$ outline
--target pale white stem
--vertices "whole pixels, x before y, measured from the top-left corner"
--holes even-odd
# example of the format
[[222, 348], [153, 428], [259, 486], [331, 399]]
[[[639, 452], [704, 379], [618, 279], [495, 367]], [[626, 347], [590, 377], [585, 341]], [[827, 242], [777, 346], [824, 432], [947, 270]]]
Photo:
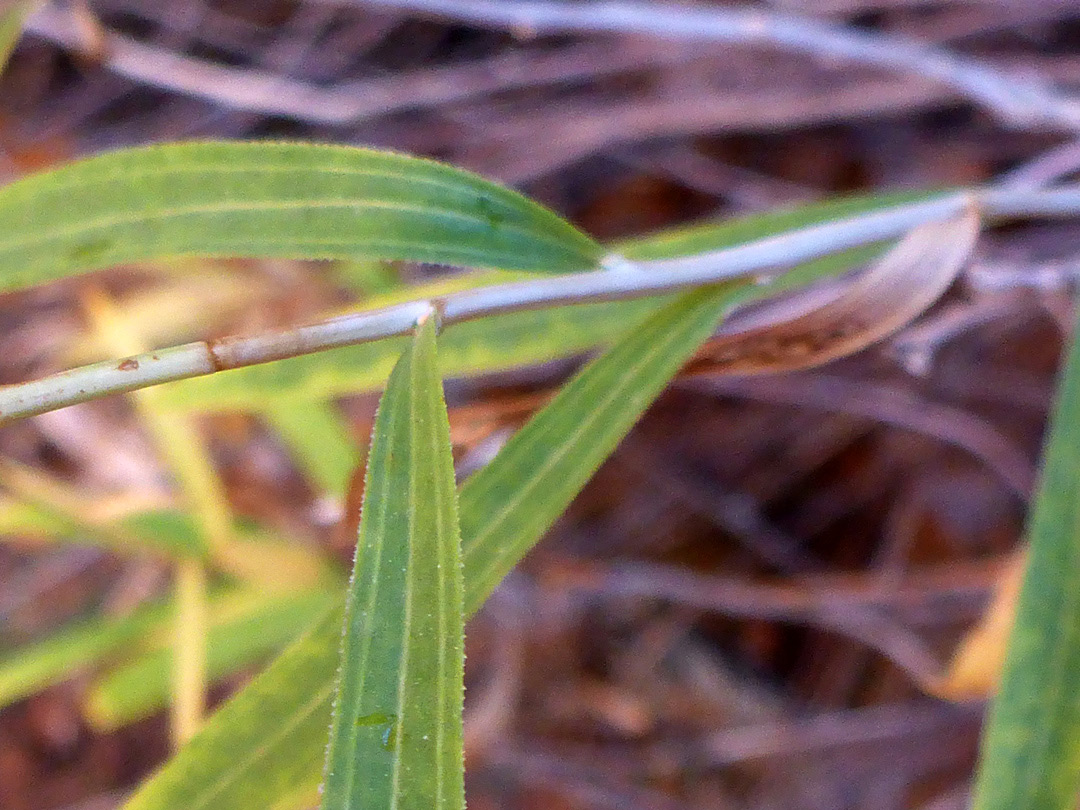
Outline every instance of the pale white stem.
[[435, 299], [414, 301], [376, 310], [353, 313], [320, 322], [259, 335], [188, 344], [70, 370], [35, 381], [0, 388], [0, 424], [99, 397], [226, 370], [410, 333], [418, 322], [435, 312], [444, 326], [482, 317], [564, 304], [643, 297], [758, 275], [766, 278], [781, 269], [847, 249], [899, 237], [918, 225], [945, 219], [972, 205], [989, 219], [1080, 215], [1080, 183], [1045, 190], [993, 189], [952, 194], [798, 230], [725, 249], [675, 259], [633, 262], [618, 256], [610, 257], [604, 269], [463, 291]]

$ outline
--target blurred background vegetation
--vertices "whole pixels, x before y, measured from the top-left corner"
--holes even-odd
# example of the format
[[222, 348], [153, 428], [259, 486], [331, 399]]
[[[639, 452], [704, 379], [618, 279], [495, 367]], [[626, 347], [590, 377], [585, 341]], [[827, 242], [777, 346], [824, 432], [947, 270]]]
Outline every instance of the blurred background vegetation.
[[[992, 663], [975, 667], [971, 700], [950, 702], [927, 694], [986, 607], [1017, 546], [1080, 264], [1080, 224], [1068, 221], [991, 231], [947, 300], [891, 342], [815, 371], [753, 380], [699, 376], [678, 381], [607, 463], [566, 516], [469, 625], [466, 724], [471, 808], [813, 809], [948, 810], [965, 806], [983, 708], [979, 684], [992, 676]], [[196, 138], [286, 138], [374, 146], [436, 157], [515, 186], [605, 240], [694, 221], [739, 216], [851, 193], [987, 183], [1016, 170], [1052, 174], [1080, 164], [1080, 151], [1050, 126], [1009, 127], [949, 87], [906, 70], [890, 71], [759, 43], [710, 44], [655, 36], [498, 30], [345, 0], [93, 1], [43, 4], [0, 79], [0, 172], [4, 179], [119, 146]], [[0, 430], [5, 492], [0, 518], [0, 658], [88, 616], [120, 618], [166, 589], [168, 563], [145, 548], [115, 550], [125, 537], [94, 534], [105, 517], [168, 501], [173, 484], [133, 403], [117, 398], [44, 415]], [[155, 268], [129, 267], [0, 297], [0, 383], [18, 382], [110, 352], [93, 320], [103, 297], [152, 346], [288, 324], [445, 275], [445, 268], [271, 261], [197, 261]], [[7, 810], [107, 810], [168, 754], [168, 714], [157, 704], [123, 708], [158, 656], [138, 670], [88, 668], [0, 710], [0, 806]], [[318, 578], [303, 565], [348, 561], [354, 538], [340, 532], [347, 480], [370, 428], [375, 398], [365, 392], [328, 401], [322, 427], [339, 442], [316, 464], [288, 428], [296, 419], [218, 410], [197, 420], [233, 516], [299, 551], [286, 573]], [[852, 31], [885, 31], [974, 57], [1008, 75], [1043, 78], [1072, 93], [1080, 87], [1080, 8], [1067, 0], [936, 2], [932, 0], [780, 0], [753, 5], [767, 14], [793, 12]], [[579, 361], [574, 358], [448, 384], [455, 452], [462, 475], [482, 464]], [[214, 685], [212, 700], [225, 698], [312, 613], [301, 597], [278, 602], [274, 630]], [[158, 515], [160, 536], [187, 543], [184, 529]], [[254, 638], [254, 625], [237, 624], [233, 638]]]

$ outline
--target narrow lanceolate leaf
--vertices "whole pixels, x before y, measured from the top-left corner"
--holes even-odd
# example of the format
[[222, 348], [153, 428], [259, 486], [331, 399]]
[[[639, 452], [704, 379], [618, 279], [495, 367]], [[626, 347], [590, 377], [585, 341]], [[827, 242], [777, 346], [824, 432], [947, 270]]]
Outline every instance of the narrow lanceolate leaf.
[[708, 289], [682, 295], [590, 364], [564, 386], [555, 399], [510, 439], [491, 463], [468, 479], [461, 491], [461, 522], [467, 583], [466, 611], [473, 613], [505, 575], [553, 523], [697, 347], [712, 333], [721, 316], [741, 287], [733, 285], [721, 290]]
[[559, 217], [516, 193], [471, 174], [427, 160], [359, 148], [293, 143], [245, 143], [205, 142], [127, 149], [84, 160], [18, 181], [0, 189], [0, 290], [19, 288], [118, 263], [190, 256], [224, 256], [359, 259], [398, 259], [549, 272], [578, 271], [596, 266], [602, 249]]
[[147, 782], [124, 806], [124, 810], [263, 810], [287, 795], [304, 795], [317, 787], [321, 779], [341, 644], [342, 611], [339, 604], [318, 621], [305, 636], [292, 645], [265, 671], [207, 721], [202, 730], [174, 756], [167, 766]]
[[1044, 453], [1042, 479], [1029, 523], [1028, 559], [998, 693], [990, 711], [973, 805], [974, 810], [1065, 810], [1076, 806], [1080, 777], [1080, 591], [1080, 447], [1080, 340], [1074, 340], [1064, 371]]
[[[439, 355], [440, 369], [444, 377], [489, 373], [570, 356], [612, 343], [669, 302], [671, 295], [645, 299], [597, 303], [495, 316], [451, 326], [440, 336]], [[269, 399], [315, 400], [380, 388], [408, 341], [392, 339], [312, 354], [168, 384], [160, 388], [162, 405], [176, 410], [205, 410], [261, 409]], [[927, 195], [921, 194], [863, 196], [809, 205], [786, 211], [770, 212], [717, 223], [703, 223], [613, 245], [612, 249], [632, 259], [664, 259], [719, 249], [793, 229], [882, 208]], [[784, 277], [793, 286], [845, 272], [875, 257], [881, 249], [874, 246], [849, 250], [806, 263]], [[411, 295], [401, 291], [394, 301], [425, 298], [463, 287], [442, 285], [442, 289], [415, 288]], [[502, 279], [489, 274], [482, 277], [485, 284], [514, 279], [504, 273]]]
[[[569, 503], [586, 480], [690, 354], [710, 334], [722, 312], [735, 303], [774, 289], [733, 285], [712, 291], [690, 292], [668, 303], [645, 323], [639, 320], [605, 353], [589, 364], [567, 389], [533, 419], [494, 462], [489, 476], [508, 475], [504, 498], [492, 478], [474, 476], [463, 487], [461, 498], [465, 576], [464, 602], [469, 614], [476, 609], [505, 572], [525, 554]], [[325, 744], [335, 674], [334, 633], [340, 626], [340, 607], [288, 650], [209, 721], [204, 730], [134, 796], [124, 810], [262, 810], [284, 794], [284, 785], [296, 790], [319, 783], [318, 760]], [[571, 457], [588, 472], [574, 475], [573, 486], [557, 480]], [[585, 418], [594, 429], [559, 436], [556, 428], [575, 427]], [[838, 268], [810, 268], [802, 276], [805, 281]], [[519, 488], [531, 490], [532, 500], [514, 497]], [[602, 409], [608, 422], [590, 417], [592, 409]], [[611, 396], [607, 385], [616, 387], [627, 402]], [[502, 500], [514, 496], [513, 507], [504, 510]], [[655, 350], [658, 342], [665, 343], [667, 356]], [[554, 483], [551, 487], [536, 485], [534, 478]], [[672, 252], [682, 248], [676, 239]], [[567, 410], [581, 408], [570, 417]], [[250, 752], [237, 758], [235, 751]]]
[[[507, 475], [504, 496], [514, 501], [505, 509], [494, 478], [473, 476], [462, 488], [461, 522], [470, 533], [463, 536], [465, 575], [464, 603], [469, 614], [479, 606], [503, 574], [532, 547], [684, 361], [711, 332], [723, 311], [748, 290], [733, 284], [718, 290], [698, 291], [681, 296], [590, 364], [559, 397], [538, 414], [494, 461], [496, 475]], [[338, 609], [287, 651], [208, 722], [204, 730], [130, 800], [124, 810], [257, 810], [280, 797], [283, 783], [278, 769], [286, 769], [290, 786], [316, 785], [320, 776], [314, 763], [325, 745], [337, 659], [332, 653], [333, 636], [341, 615]], [[528, 491], [529, 498], [516, 497], [519, 491]], [[238, 759], [234, 751], [249, 751]]]
[[434, 318], [428, 318], [392, 373], [375, 420], [354, 571], [347, 596], [339, 678], [328, 747], [322, 809], [379, 808], [406, 810], [453, 810], [464, 807], [462, 731], [463, 689], [463, 634], [461, 549], [448, 421], [436, 364]]

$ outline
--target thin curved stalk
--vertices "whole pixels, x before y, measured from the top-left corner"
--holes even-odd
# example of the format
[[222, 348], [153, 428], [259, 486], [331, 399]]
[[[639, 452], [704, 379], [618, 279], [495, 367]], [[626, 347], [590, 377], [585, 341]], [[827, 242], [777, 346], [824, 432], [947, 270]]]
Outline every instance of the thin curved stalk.
[[419, 319], [434, 309], [444, 326], [492, 315], [552, 306], [642, 297], [752, 278], [763, 284], [784, 268], [844, 250], [895, 238], [922, 224], [943, 220], [971, 206], [989, 220], [1080, 215], [1080, 183], [1041, 190], [994, 188], [956, 193], [798, 230], [717, 251], [658, 261], [632, 261], [614, 254], [605, 261], [606, 269], [467, 290], [440, 297], [345, 315], [311, 324], [251, 336], [202, 341], [74, 369], [37, 380], [0, 389], [0, 424], [108, 395], [237, 368], [410, 333]]

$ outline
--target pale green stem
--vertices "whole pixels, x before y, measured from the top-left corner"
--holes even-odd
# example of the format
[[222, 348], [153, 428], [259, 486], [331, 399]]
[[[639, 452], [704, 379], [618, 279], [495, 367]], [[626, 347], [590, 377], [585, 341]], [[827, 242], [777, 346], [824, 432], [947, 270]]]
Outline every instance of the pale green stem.
[[753, 277], [764, 282], [786, 268], [850, 248], [896, 238], [922, 224], [943, 220], [973, 205], [990, 220], [1080, 215], [1080, 183], [1048, 189], [991, 188], [952, 194], [798, 230], [717, 251], [658, 261], [631, 261], [619, 256], [609, 256], [605, 269], [466, 290], [435, 298], [345, 315], [308, 325], [251, 336], [188, 344], [62, 372], [43, 379], [0, 389], [0, 424], [96, 398], [159, 384], [410, 333], [419, 319], [434, 310], [444, 325], [515, 311], [595, 301], [637, 298]]

